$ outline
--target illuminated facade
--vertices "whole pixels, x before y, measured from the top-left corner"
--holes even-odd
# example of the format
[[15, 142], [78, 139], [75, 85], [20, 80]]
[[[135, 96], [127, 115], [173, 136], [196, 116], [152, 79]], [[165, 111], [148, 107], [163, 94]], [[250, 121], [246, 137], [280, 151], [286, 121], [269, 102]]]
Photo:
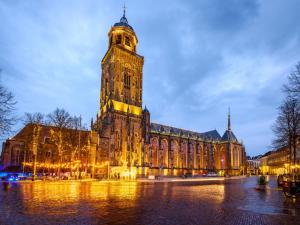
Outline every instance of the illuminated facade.
[[291, 156], [288, 147], [283, 147], [273, 151], [270, 151], [264, 154], [260, 159], [260, 168], [262, 173], [265, 174], [269, 174], [276, 175], [290, 173], [293, 169], [296, 173], [300, 173], [300, 147], [298, 144], [296, 149], [296, 153], [295, 166], [293, 162], [294, 160], [293, 152]]
[[37, 173], [57, 174], [59, 173], [63, 174], [66, 173], [70, 176], [74, 176], [92, 174], [97, 167], [96, 160], [98, 159], [97, 152], [98, 135], [95, 132], [84, 130], [67, 129], [67, 128], [60, 129], [57, 127], [39, 124], [27, 124], [24, 128], [19, 131], [14, 137], [6, 140], [3, 144], [1, 157], [1, 161], [4, 168], [9, 171], [20, 172], [32, 172], [35, 165]]
[[147, 108], [142, 109], [142, 94], [143, 66], [144, 58], [137, 54], [137, 48], [138, 40], [133, 28], [129, 25], [124, 13], [120, 21], [114, 25], [108, 33], [109, 43], [109, 47], [101, 63], [102, 71], [101, 80], [100, 103], [100, 109], [92, 129], [99, 133], [100, 139], [99, 151], [101, 151], [102, 159], [108, 161], [112, 167], [118, 167], [137, 168], [139, 174], [146, 175], [150, 174], [165, 175], [181, 175], [186, 173], [199, 174], [213, 171], [234, 174], [241, 174], [245, 168], [245, 149], [242, 143], [239, 142], [233, 133], [230, 126], [230, 113], [228, 116], [228, 128], [222, 138], [216, 130], [203, 133], [194, 132], [154, 123], [150, 123], [150, 113]]
[[4, 167], [17, 166], [24, 166], [32, 169], [34, 165], [38, 167], [38, 172], [49, 172], [60, 174], [59, 170], [70, 173], [71, 176], [81, 171], [90, 176], [107, 177], [131, 177], [135, 176], [160, 175], [179, 176], [185, 174], [203, 174], [209, 172], [225, 173], [238, 175], [245, 172], [246, 158], [244, 145], [238, 141], [231, 129], [229, 112], [228, 117], [228, 127], [222, 138], [216, 130], [200, 133], [150, 122], [150, 113], [147, 108], [142, 109], [142, 99], [143, 69], [144, 57], [137, 54], [137, 48], [138, 40], [133, 28], [129, 25], [124, 13], [120, 21], [113, 26], [108, 33], [109, 47], [101, 62], [102, 69], [100, 95], [100, 108], [95, 121], [91, 123], [91, 131], [83, 131], [68, 129], [62, 131], [57, 128], [44, 125], [32, 124], [27, 125], [15, 136], [4, 143], [1, 157]]
[[143, 57], [136, 53], [136, 49], [138, 41], [135, 33], [124, 15], [119, 22], [112, 27], [109, 33], [109, 48], [101, 63], [102, 69], [100, 99], [100, 113], [93, 128], [99, 132], [100, 138], [100, 148], [102, 152], [103, 160], [109, 160], [111, 166], [126, 167], [130, 168], [134, 165], [142, 165], [142, 121], [143, 117], [142, 108], [142, 81]]
[[247, 167], [247, 174], [252, 175], [259, 175], [260, 173], [260, 165], [261, 161], [260, 159], [261, 155], [259, 156], [254, 157], [250, 158], [251, 157], [247, 158], [247, 163], [246, 161]]

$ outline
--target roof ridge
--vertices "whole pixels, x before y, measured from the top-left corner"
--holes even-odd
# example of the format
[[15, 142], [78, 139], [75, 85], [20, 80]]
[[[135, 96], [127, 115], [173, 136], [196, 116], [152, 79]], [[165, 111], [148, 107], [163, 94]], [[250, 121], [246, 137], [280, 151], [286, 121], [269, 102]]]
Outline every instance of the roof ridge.
[[[150, 126], [154, 125], [155, 126], [161, 126], [169, 128], [170, 130], [172, 129], [176, 129], [180, 131], [187, 132], [189, 134], [193, 134], [199, 136], [208, 136], [206, 135], [210, 136], [208, 138], [222, 139], [221, 138], [221, 137], [218, 131], [215, 129], [204, 132], [200, 132], [184, 129], [171, 126], [157, 123], [152, 122], [151, 121]], [[213, 137], [212, 133], [217, 134], [215, 135], [217, 136]]]

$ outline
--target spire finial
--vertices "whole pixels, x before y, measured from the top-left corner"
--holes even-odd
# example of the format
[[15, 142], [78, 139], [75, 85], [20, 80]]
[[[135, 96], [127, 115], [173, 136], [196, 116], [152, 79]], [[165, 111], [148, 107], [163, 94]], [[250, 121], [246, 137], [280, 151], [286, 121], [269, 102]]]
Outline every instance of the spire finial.
[[126, 5], [124, 1], [123, 10], [123, 17], [125, 17], [126, 9]]
[[231, 126], [230, 115], [230, 107], [228, 107], [228, 130], [230, 131], [231, 130]]
[[124, 23], [128, 24], [128, 22], [126, 16], [126, 8], [127, 8], [124, 2], [123, 11], [123, 15], [120, 20], [120, 23]]

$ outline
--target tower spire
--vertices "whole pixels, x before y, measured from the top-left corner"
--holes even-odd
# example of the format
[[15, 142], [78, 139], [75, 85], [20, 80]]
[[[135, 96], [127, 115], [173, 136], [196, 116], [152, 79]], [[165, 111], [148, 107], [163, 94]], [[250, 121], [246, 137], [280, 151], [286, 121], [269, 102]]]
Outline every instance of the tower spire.
[[230, 106], [228, 109], [228, 130], [230, 131], [231, 130], [231, 126], [230, 115]]
[[125, 2], [123, 8], [122, 6], [123, 10], [123, 15], [120, 20], [120, 23], [124, 23], [128, 25], [129, 27], [128, 22], [126, 16], [126, 8], [127, 8], [125, 4]]
[[123, 17], [125, 17], [126, 11], [126, 5], [124, 1], [123, 10]]

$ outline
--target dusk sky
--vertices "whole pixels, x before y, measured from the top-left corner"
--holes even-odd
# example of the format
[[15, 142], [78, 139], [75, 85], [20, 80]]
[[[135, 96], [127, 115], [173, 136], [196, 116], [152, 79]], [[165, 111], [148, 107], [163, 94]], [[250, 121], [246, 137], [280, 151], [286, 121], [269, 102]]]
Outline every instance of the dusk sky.
[[[126, 17], [138, 36], [138, 53], [145, 58], [143, 74], [143, 103], [151, 112], [151, 121], [200, 132], [217, 129], [222, 136], [227, 127], [227, 115], [229, 105], [231, 109], [232, 128], [238, 139], [243, 141], [246, 147], [247, 154], [252, 156], [266, 152], [269, 148], [273, 136], [271, 128], [277, 114], [277, 109], [283, 98], [281, 90], [289, 74], [300, 59], [300, 4], [299, 0], [279, 1], [275, 0], [255, 1], [229, 0], [173, 1], [139, 1], [127, 0]], [[26, 112], [39, 112], [47, 114], [57, 107], [64, 108], [74, 115], [82, 115], [85, 123], [89, 124], [91, 119], [99, 110], [100, 62], [108, 47], [107, 33], [112, 25], [120, 20], [124, 1], [99, 1], [51, 0], [46, 1], [14, 0], [0, 0], [0, 56], [1, 80], [15, 95], [17, 102], [17, 113], [20, 117]], [[16, 131], [21, 127], [21, 122], [15, 127]]]

